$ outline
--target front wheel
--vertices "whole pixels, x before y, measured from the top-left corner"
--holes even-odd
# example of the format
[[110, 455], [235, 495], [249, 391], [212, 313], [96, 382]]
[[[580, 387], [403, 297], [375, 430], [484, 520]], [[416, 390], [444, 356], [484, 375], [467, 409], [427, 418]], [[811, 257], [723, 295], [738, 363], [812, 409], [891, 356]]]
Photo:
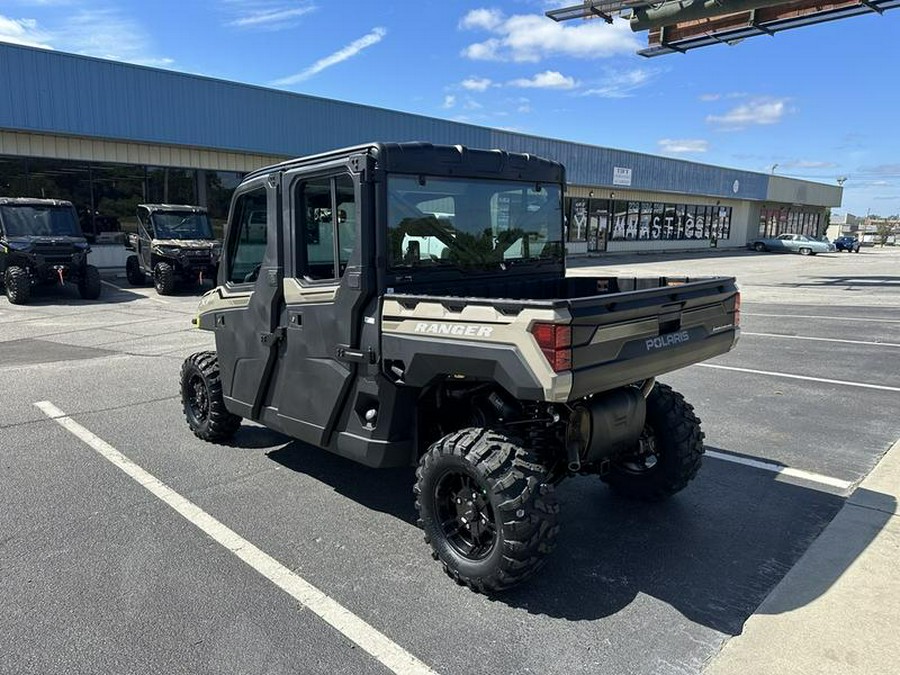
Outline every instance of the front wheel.
[[803, 247], [805, 248], [800, 248], [799, 251], [800, 254], [805, 256], [809, 255], [813, 253], [811, 249], [809, 248]]
[[602, 477], [617, 494], [645, 501], [661, 501], [684, 489], [695, 476], [701, 466], [704, 434], [690, 404], [669, 386], [657, 382], [646, 401], [646, 423], [640, 439], [633, 452], [618, 457], [613, 461], [609, 473]]
[[31, 279], [27, 269], [20, 266], [9, 266], [5, 272], [4, 279], [5, 292], [10, 303], [15, 304], [27, 304], [30, 299], [31, 291]]
[[99, 298], [102, 290], [102, 283], [99, 271], [94, 265], [86, 265], [78, 282], [78, 287], [80, 295], [83, 299], [93, 300]]
[[448, 435], [433, 444], [420, 460], [414, 490], [419, 518], [418, 522], [433, 550], [432, 556], [441, 562], [446, 573], [458, 583], [478, 592], [487, 593], [504, 590], [524, 580], [542, 567], [548, 554], [553, 548], [559, 528], [555, 521], [558, 510], [553, 487], [548, 481], [548, 472], [535, 453], [527, 449], [516, 439], [502, 432], [479, 428], [467, 428]]
[[130, 285], [135, 286], [143, 286], [146, 282], [146, 277], [140, 268], [138, 257], [135, 255], [130, 255], [126, 261], [126, 276]]
[[172, 264], [165, 262], [159, 262], [154, 266], [153, 275], [154, 285], [156, 290], [159, 295], [170, 295], [174, 292], [175, 286], [175, 271]]
[[230, 439], [238, 430], [241, 424], [241, 417], [230, 412], [225, 407], [216, 352], [207, 351], [193, 354], [184, 361], [181, 371], [181, 395], [184, 414], [190, 428], [198, 438], [211, 442], [220, 442]]

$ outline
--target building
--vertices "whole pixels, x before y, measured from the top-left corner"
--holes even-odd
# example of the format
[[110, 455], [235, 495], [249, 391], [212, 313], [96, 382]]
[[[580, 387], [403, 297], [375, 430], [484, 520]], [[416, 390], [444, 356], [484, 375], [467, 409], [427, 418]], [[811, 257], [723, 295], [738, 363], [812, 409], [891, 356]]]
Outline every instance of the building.
[[533, 136], [180, 73], [21, 46], [0, 44], [0, 70], [4, 84], [0, 104], [0, 196], [40, 196], [70, 199], [80, 211], [84, 229], [102, 242], [112, 232], [134, 228], [135, 206], [142, 202], [192, 203], [207, 206], [215, 224], [222, 226], [232, 191], [246, 172], [288, 158], [371, 141], [421, 141], [534, 153], [560, 161], [567, 167], [567, 247], [572, 254], [743, 246], [758, 234], [775, 235], [784, 231], [823, 235], [831, 208], [841, 204], [841, 187]]
[[896, 245], [900, 239], [900, 220], [896, 216], [885, 218], [869, 215], [862, 217], [847, 213], [832, 214], [827, 232], [827, 236], [831, 239], [844, 235], [857, 237], [863, 245], [872, 245], [884, 243], [886, 245]]

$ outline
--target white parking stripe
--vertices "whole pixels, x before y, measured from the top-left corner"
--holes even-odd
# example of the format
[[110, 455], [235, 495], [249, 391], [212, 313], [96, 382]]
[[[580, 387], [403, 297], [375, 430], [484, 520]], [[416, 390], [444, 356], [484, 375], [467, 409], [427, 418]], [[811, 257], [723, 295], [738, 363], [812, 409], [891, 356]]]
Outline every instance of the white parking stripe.
[[781, 475], [793, 477], [837, 488], [846, 491], [853, 487], [854, 482], [792, 468], [772, 463], [710, 450], [706, 450], [705, 455], [712, 458], [748, 466], [776, 473]]
[[[841, 321], [864, 322], [891, 323], [900, 323], [900, 319], [889, 319], [858, 317], [836, 316], [810, 315], [784, 314], [766, 313], [761, 313], [742, 311], [741, 317], [750, 316], [775, 317], [786, 318], [815, 319], [823, 319]], [[898, 309], [896, 308], [885, 308], [888, 309]]]
[[125, 289], [110, 282], [104, 280], [102, 283], [110, 287], [125, 293], [132, 293], [153, 301], [164, 304], [170, 304], [169, 302], [160, 298], [142, 294], [135, 291], [129, 289]]
[[755, 336], [790, 339], [829, 342], [851, 344], [890, 347], [900, 347], [900, 343], [852, 340], [794, 335], [777, 334], [769, 333], [760, 333], [741, 331], [741, 336]]
[[217, 542], [370, 654], [394, 673], [406, 674], [436, 673], [431, 668], [298, 575], [258, 548], [140, 467], [109, 444], [73, 420], [48, 400], [34, 404], [45, 414], [82, 441]]
[[694, 364], [699, 367], [765, 375], [784, 378], [816, 382], [887, 391], [900, 392], [900, 387], [873, 384], [830, 379], [784, 373], [713, 364], [704, 363]]

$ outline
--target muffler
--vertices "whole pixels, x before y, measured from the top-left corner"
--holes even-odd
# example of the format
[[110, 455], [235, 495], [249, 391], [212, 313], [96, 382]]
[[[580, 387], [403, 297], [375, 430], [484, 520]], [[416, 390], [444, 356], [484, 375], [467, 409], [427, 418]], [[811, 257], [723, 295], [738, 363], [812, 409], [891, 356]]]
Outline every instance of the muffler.
[[566, 436], [567, 458], [570, 471], [578, 471], [582, 464], [595, 464], [628, 450], [637, 443], [644, 427], [646, 416], [646, 402], [642, 389], [635, 387], [626, 387], [596, 395], [575, 404], [569, 419]]

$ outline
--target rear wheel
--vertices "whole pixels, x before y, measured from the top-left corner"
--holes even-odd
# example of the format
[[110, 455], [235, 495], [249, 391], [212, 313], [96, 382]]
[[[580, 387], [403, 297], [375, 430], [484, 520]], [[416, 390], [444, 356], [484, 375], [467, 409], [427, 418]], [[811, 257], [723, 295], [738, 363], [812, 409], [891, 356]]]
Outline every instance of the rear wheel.
[[138, 258], [136, 255], [130, 255], [126, 261], [126, 276], [129, 283], [133, 286], [143, 286], [146, 282], [146, 275], [141, 271]]
[[99, 298], [102, 290], [102, 286], [101, 277], [98, 269], [92, 265], [86, 265], [80, 278], [78, 284], [79, 293], [83, 299], [93, 300]]
[[4, 277], [5, 292], [9, 301], [13, 304], [27, 304], [30, 299], [31, 291], [31, 279], [29, 273], [24, 267], [18, 266], [9, 266], [6, 271]]
[[158, 262], [154, 268], [153, 276], [155, 289], [161, 295], [169, 295], [173, 293], [175, 286], [175, 270], [171, 263], [164, 262]]
[[446, 573], [458, 583], [478, 592], [489, 593], [506, 589], [524, 580], [542, 567], [549, 552], [553, 549], [558, 530], [556, 519], [558, 507], [547, 469], [534, 453], [522, 446], [520, 441], [502, 432], [479, 428], [468, 428], [450, 434], [433, 444], [419, 462], [414, 490], [419, 517], [418, 524], [424, 531], [426, 542], [432, 546], [434, 559], [440, 560]]
[[799, 249], [799, 253], [802, 255], [809, 255], [813, 253], [811, 249], [806, 247], [804, 247]]
[[661, 501], [679, 492], [694, 478], [700, 467], [704, 450], [703, 441], [704, 435], [691, 405], [669, 386], [657, 383], [647, 399], [646, 423], [640, 439], [633, 453], [616, 458], [611, 465], [610, 472], [602, 477], [616, 493], [632, 498], [648, 501]]
[[241, 417], [230, 413], [225, 407], [216, 353], [210, 351], [194, 353], [184, 361], [181, 371], [181, 394], [184, 413], [189, 426], [197, 437], [210, 442], [219, 442], [231, 439], [241, 426]]
[[765, 252], [767, 249], [765, 245], [761, 242], [758, 242], [754, 244], [754, 249], [758, 252]]

